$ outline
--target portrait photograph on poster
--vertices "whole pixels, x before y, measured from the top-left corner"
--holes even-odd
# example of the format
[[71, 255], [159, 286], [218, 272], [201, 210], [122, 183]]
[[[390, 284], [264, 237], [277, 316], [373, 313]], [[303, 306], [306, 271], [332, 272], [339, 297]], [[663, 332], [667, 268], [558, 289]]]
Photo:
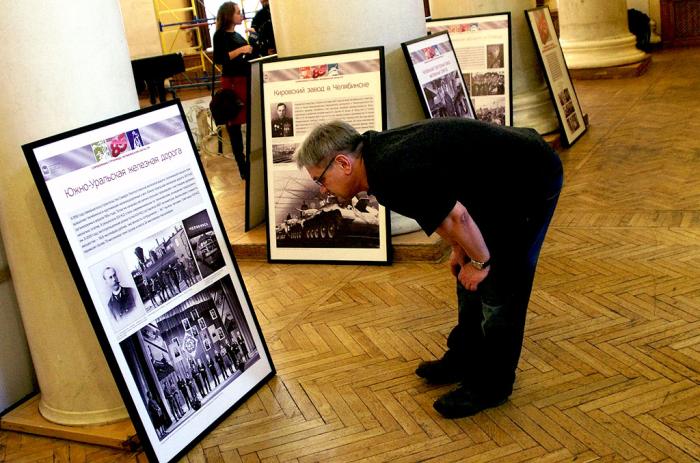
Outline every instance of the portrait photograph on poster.
[[441, 117], [462, 117], [476, 119], [475, 111], [454, 50], [448, 33], [445, 31], [403, 43], [402, 47], [426, 116], [430, 118]]
[[512, 77], [511, 54], [511, 24], [509, 12], [433, 20], [427, 20], [426, 25], [429, 35], [448, 33], [460, 69], [477, 119], [491, 122], [501, 125], [512, 125]]
[[179, 100], [174, 100], [24, 145], [24, 153], [85, 308], [145, 452], [150, 461], [165, 462], [175, 461], [275, 374], [274, 366], [223, 226]]
[[564, 137], [564, 145], [571, 146], [586, 130], [584, 116], [572, 82], [568, 68], [552, 20], [549, 8], [545, 6], [527, 10], [525, 13], [535, 47], [538, 58], [542, 66], [549, 88], [551, 97], [560, 123], [561, 131]]
[[137, 285], [129, 270], [126, 262], [121, 253], [111, 256], [90, 267], [90, 272], [95, 286], [101, 294], [98, 309], [105, 313], [115, 331], [122, 331], [145, 316], [145, 311], [151, 308], [150, 301], [141, 297], [137, 289]]
[[388, 211], [378, 204], [375, 198], [367, 195], [343, 198], [322, 194], [319, 186], [311, 179], [306, 171], [297, 168], [293, 155], [308, 133], [318, 124], [335, 120], [341, 120], [350, 124], [361, 133], [370, 130], [382, 131], [385, 127], [384, 76], [383, 48], [379, 47], [280, 59], [262, 63], [262, 109], [263, 113], [266, 185], [268, 260], [273, 261], [298, 262], [376, 263], [385, 264], [389, 262], [390, 234]]

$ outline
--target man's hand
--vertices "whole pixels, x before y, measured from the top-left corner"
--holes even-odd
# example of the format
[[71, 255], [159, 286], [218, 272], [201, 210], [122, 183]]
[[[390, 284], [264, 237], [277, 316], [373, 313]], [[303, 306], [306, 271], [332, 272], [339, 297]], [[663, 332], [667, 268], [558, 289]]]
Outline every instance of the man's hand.
[[462, 267], [457, 276], [458, 280], [467, 291], [476, 291], [479, 285], [488, 275], [490, 267], [479, 270], [468, 264], [460, 266]]
[[465, 253], [461, 248], [457, 246], [453, 246], [449, 261], [449, 265], [451, 273], [456, 277], [458, 276], [463, 265], [467, 262], [467, 258]]

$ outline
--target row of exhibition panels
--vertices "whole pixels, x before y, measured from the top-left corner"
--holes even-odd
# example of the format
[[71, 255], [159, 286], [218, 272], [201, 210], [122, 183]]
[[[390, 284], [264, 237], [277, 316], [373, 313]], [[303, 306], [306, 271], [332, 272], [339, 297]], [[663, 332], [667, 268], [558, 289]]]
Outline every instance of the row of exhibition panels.
[[[76, 285], [148, 458], [152, 461], [176, 461], [276, 373], [275, 369], [208, 183], [180, 102], [175, 100], [24, 145], [24, 153]], [[248, 149], [248, 181], [246, 187], [246, 231], [267, 222], [268, 260], [275, 262], [304, 262], [388, 264], [392, 259], [389, 214], [374, 198], [365, 196], [345, 202], [319, 194], [319, 187], [294, 164], [293, 153], [314, 125], [342, 118], [360, 132], [386, 129], [385, 71], [383, 46], [279, 59], [270, 56], [253, 62], [249, 90]], [[508, 13], [429, 21], [429, 35], [401, 44], [427, 118], [458, 117], [487, 120], [500, 125], [512, 125], [511, 18]], [[525, 11], [560, 121], [564, 141], [570, 145], [585, 131], [585, 123], [547, 8]]]
[[[348, 122], [361, 133], [367, 130], [381, 131], [386, 128], [385, 77], [383, 47], [284, 58], [267, 57], [252, 61], [248, 103], [250, 107], [247, 126], [248, 180], [246, 187], [245, 231], [249, 231], [266, 221], [268, 260], [273, 261], [388, 263], [391, 259], [391, 230], [383, 208], [371, 200], [374, 216], [352, 210], [348, 212], [340, 205], [319, 195], [318, 186], [303, 172], [297, 171], [292, 155], [312, 126], [338, 118]], [[513, 121], [511, 12], [427, 21], [428, 35], [401, 44], [426, 118], [465, 117], [510, 126]], [[548, 83], [553, 105], [559, 118], [562, 139], [565, 145], [572, 145], [586, 130], [583, 114], [572, 83], [548, 8], [544, 7], [525, 11], [534, 44]], [[286, 112], [286, 130], [281, 132], [277, 111], [281, 104]], [[346, 234], [354, 236], [355, 247], [348, 248]], [[350, 226], [345, 233], [339, 221]], [[374, 229], [361, 223], [377, 224]]]

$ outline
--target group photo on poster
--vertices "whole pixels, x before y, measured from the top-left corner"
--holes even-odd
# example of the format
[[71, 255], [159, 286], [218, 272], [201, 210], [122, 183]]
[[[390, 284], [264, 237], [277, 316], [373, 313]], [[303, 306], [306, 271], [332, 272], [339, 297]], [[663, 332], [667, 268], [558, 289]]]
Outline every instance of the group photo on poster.
[[24, 153], [86, 311], [125, 405], [149, 461], [172, 461], [185, 454], [215, 422], [239, 406], [246, 397], [274, 374], [274, 367], [214, 202], [180, 102], [176, 99], [23, 145]]
[[430, 34], [438, 34], [448, 32], [475, 111], [476, 118], [500, 125], [512, 125], [511, 49], [510, 38], [511, 34], [510, 13], [501, 13], [434, 20], [427, 21], [427, 29]]
[[201, 291], [143, 327], [120, 344], [126, 360], [138, 386], [140, 394], [159, 439], [164, 439], [238, 377], [260, 358], [236, 296], [229, 276]]
[[438, 117], [462, 117], [475, 119], [475, 112], [467, 86], [462, 75], [449, 35], [445, 31], [401, 44], [422, 103], [426, 116], [433, 118]]
[[[367, 49], [301, 57], [293, 57], [262, 63], [262, 83], [267, 208], [268, 256], [270, 260], [305, 261], [309, 260], [387, 262], [390, 237], [386, 210], [371, 196], [344, 198], [337, 197], [322, 190], [320, 185], [313, 181], [305, 170], [299, 170], [294, 161], [294, 153], [310, 131], [320, 123], [338, 119], [349, 123], [359, 131], [382, 130], [384, 124], [383, 91], [383, 49]], [[324, 252], [312, 252], [321, 248]]]
[[123, 251], [124, 256], [128, 263], [131, 274], [135, 281], [142, 301], [148, 311], [163, 304], [195, 284], [202, 279], [197, 267], [182, 223], [178, 222], [171, 226], [135, 244]]

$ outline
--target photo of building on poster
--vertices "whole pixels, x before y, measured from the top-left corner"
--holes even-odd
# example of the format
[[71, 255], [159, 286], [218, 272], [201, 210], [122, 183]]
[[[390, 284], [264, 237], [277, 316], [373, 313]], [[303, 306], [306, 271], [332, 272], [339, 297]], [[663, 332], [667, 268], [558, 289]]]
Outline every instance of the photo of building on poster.
[[271, 260], [316, 261], [388, 262], [390, 238], [387, 211], [372, 197], [339, 198], [323, 194], [304, 169], [299, 170], [294, 160], [294, 152], [317, 125], [335, 120], [339, 120], [349, 124], [360, 133], [370, 130], [383, 130], [384, 124], [383, 49], [376, 48], [301, 57], [292, 57], [261, 63], [265, 152], [265, 170], [267, 211], [268, 255]]
[[512, 102], [510, 42], [510, 13], [500, 13], [491, 15], [473, 16], [427, 21], [427, 27], [429, 34], [436, 34], [447, 31], [449, 35], [478, 119], [502, 125], [512, 125]]
[[225, 265], [221, 246], [214, 232], [209, 214], [205, 209], [183, 220], [183, 224], [186, 235], [194, 254], [197, 266], [203, 278], [207, 277], [221, 268]]
[[401, 44], [425, 112], [428, 117], [454, 117], [475, 118], [475, 111], [466, 84], [464, 80], [449, 36], [446, 32], [442, 32]]
[[146, 325], [120, 343], [124, 356], [139, 390], [140, 395], [159, 440], [164, 440], [199, 411], [205, 409], [208, 403], [233, 382], [260, 358], [229, 276], [228, 275]]

